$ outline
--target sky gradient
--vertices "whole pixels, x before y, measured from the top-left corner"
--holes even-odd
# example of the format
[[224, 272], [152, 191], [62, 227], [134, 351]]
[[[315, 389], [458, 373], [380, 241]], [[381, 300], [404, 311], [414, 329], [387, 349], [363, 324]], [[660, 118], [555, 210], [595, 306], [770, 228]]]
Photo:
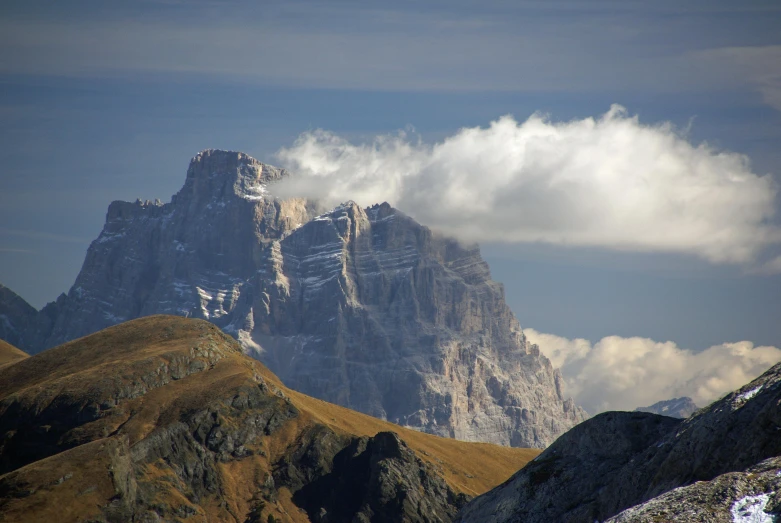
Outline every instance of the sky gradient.
[[[646, 126], [668, 123], [693, 148], [705, 142], [716, 152], [745, 154], [749, 173], [781, 183], [781, 8], [778, 2], [610, 2], [409, 2], [224, 2], [160, 0], [117, 4], [101, 2], [4, 2], [0, 14], [0, 280], [38, 308], [71, 287], [90, 241], [98, 235], [111, 200], [168, 199], [183, 183], [188, 159], [204, 148], [240, 150], [276, 165], [301, 134], [323, 128], [353, 145], [403, 130], [430, 147], [468, 127], [485, 127], [505, 114], [522, 123], [537, 112], [558, 123], [602, 116], [616, 103]], [[781, 346], [781, 271], [757, 271], [761, 263], [781, 254], [777, 243], [764, 243], [755, 263], [724, 263], [683, 252], [563, 245], [528, 241], [482, 245], [494, 277], [505, 284], [507, 299], [523, 326], [569, 339], [584, 338], [595, 343], [607, 336], [640, 337], [672, 342], [696, 352], [718, 344], [748, 340], [757, 345]], [[781, 205], [777, 191], [768, 204], [774, 213]], [[764, 225], [779, 228], [777, 212]]]

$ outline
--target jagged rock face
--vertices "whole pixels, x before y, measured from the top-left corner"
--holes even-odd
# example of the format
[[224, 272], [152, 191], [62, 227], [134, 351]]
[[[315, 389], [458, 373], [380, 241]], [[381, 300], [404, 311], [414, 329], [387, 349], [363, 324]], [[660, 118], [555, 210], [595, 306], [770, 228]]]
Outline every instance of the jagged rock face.
[[639, 412], [648, 412], [678, 418], [686, 418], [693, 414], [698, 408], [691, 398], [687, 397], [681, 397], [668, 400], [660, 401], [648, 407], [639, 407], [634, 411]]
[[501, 285], [493, 282], [478, 249], [439, 236], [384, 203], [364, 210], [351, 202], [318, 216], [315, 202], [273, 198], [273, 183], [286, 174], [240, 153], [205, 151], [192, 160], [184, 187], [169, 204], [112, 202], [103, 232], [90, 247], [83, 268], [70, 292], [42, 310], [29, 336], [35, 339], [23, 349], [39, 350], [132, 318], [157, 313], [177, 314], [209, 320], [240, 340], [246, 350], [268, 365], [288, 385], [307, 394], [424, 431], [460, 439], [526, 447], [544, 447], [569, 428], [586, 418], [585, 413], [562, 395], [560, 375], [534, 345], [529, 344], [505, 302]]
[[37, 316], [37, 311], [24, 300], [8, 288], [0, 284], [0, 340], [4, 340], [14, 346], [24, 346], [29, 345], [25, 337], [25, 333], [29, 330], [29, 326], [34, 322]]
[[672, 490], [635, 507], [630, 508], [607, 520], [606, 523], [656, 523], [660, 521], [702, 521], [711, 523], [771, 523], [781, 517], [781, 482], [781, 458], [771, 458], [740, 472], [732, 472], [718, 476], [710, 481], [700, 481], [690, 485]]
[[[297, 489], [293, 500], [306, 511], [311, 521], [321, 523], [349, 521], [395, 522], [400, 521], [450, 521], [469, 499], [463, 494], [456, 495], [440, 477], [430, 473], [424, 462], [393, 432], [382, 432], [371, 438], [365, 437], [356, 439], [335, 454], [326, 451], [332, 465], [329, 471]], [[297, 462], [318, 463], [312, 457], [324, 455], [319, 450], [329, 438], [319, 434], [307, 447], [301, 449]], [[296, 478], [311, 476], [312, 470], [304, 465], [304, 470], [291, 463], [279, 468], [279, 477], [290, 484], [297, 485]]]
[[44, 308], [34, 329], [28, 329], [30, 340], [20, 347], [34, 353], [127, 320], [152, 314], [165, 313], [217, 320], [236, 308], [263, 258], [266, 244], [309, 219], [313, 212], [304, 200], [281, 200], [264, 197], [267, 185], [283, 176], [283, 171], [267, 166], [244, 154], [205, 150], [191, 161], [184, 186], [168, 204], [138, 201], [134, 203], [115, 201], [109, 206], [104, 227], [99, 237], [89, 247], [84, 264], [71, 290]]
[[445, 436], [474, 441], [489, 441], [506, 445], [542, 447], [548, 444], [560, 433], [584, 418], [583, 412], [561, 395], [561, 378], [537, 347], [529, 344], [503, 298], [502, 286], [490, 280], [489, 269], [476, 250], [438, 236], [386, 204], [364, 210], [351, 202], [318, 217], [272, 246], [269, 262], [258, 281], [260, 285], [253, 304], [252, 329], [240, 330], [237, 335], [292, 388], [407, 426]]
[[[537, 522], [554, 521], [566, 522], [603, 521], [613, 516], [617, 522], [666, 521], [770, 521], [767, 513], [779, 511], [777, 478], [781, 473], [781, 363], [751, 383], [683, 420], [646, 413], [608, 412], [590, 419], [565, 434], [506, 483], [469, 503], [457, 517], [458, 521], [504, 522], [511, 521]], [[737, 519], [736, 513], [755, 510], [756, 519]]]
[[[469, 497], [454, 487], [480, 472], [468, 462], [488, 459], [495, 452], [520, 465], [521, 450], [463, 443], [406, 430], [320, 401], [315, 412], [310, 408], [314, 400], [287, 389], [258, 362], [246, 357], [237, 342], [207, 322], [167, 316], [155, 316], [132, 321], [28, 358], [18, 359], [0, 368], [0, 512], [3, 521], [117, 522], [130, 521], [237, 521], [242, 522], [295, 521], [357, 521], [448, 522]], [[322, 412], [328, 412], [329, 425], [318, 420]], [[437, 463], [442, 463], [451, 473], [448, 480]], [[391, 427], [411, 438], [407, 444]]]

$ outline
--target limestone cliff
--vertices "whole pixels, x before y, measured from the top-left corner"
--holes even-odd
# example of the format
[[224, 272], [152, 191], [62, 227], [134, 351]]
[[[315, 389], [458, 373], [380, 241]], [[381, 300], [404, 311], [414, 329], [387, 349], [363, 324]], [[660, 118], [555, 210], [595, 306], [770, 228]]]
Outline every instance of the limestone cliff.
[[467, 246], [436, 234], [386, 204], [363, 209], [351, 201], [325, 213], [313, 201], [274, 198], [274, 183], [287, 174], [238, 152], [204, 151], [192, 159], [183, 188], [166, 204], [147, 202], [112, 202], [102, 233], [90, 246], [84, 265], [72, 289], [24, 324], [21, 348], [34, 352], [136, 317], [160, 313], [207, 319], [238, 339], [248, 352], [264, 362], [290, 386], [305, 393], [416, 429], [461, 439], [525, 447], [544, 447], [586, 415], [562, 394], [560, 375], [534, 345], [529, 344], [504, 299], [502, 286], [494, 281], [476, 246]]

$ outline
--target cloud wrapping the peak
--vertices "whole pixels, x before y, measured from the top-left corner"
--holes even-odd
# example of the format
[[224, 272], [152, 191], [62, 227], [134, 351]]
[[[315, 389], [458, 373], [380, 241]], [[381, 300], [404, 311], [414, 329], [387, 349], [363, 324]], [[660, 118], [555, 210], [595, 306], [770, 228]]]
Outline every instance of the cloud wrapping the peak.
[[716, 345], [698, 353], [678, 347], [674, 342], [658, 342], [648, 338], [611, 336], [602, 339], [594, 344], [584, 339], [569, 339], [555, 335], [542, 333], [526, 328], [524, 332], [530, 342], [538, 344], [542, 353], [549, 357], [554, 365], [560, 368], [566, 384], [566, 391], [591, 414], [609, 410], [632, 410], [664, 400], [682, 396], [691, 397], [698, 406], [703, 407], [727, 393], [744, 385], [781, 360], [781, 349], [768, 346], [756, 346], [747, 341]]
[[754, 174], [745, 155], [717, 150], [705, 144], [694, 145], [671, 124], [645, 125], [616, 104], [603, 116], [557, 123], [538, 113], [519, 123], [511, 116], [503, 116], [486, 127], [464, 128], [437, 144], [427, 144], [404, 133], [379, 136], [369, 143], [354, 144], [330, 132], [319, 130], [302, 134], [292, 146], [278, 151], [278, 160], [298, 174], [285, 181], [275, 192], [283, 196], [303, 196], [323, 199], [329, 205], [352, 199], [364, 205], [387, 201], [430, 227], [469, 241], [526, 242], [599, 247], [631, 251], [658, 251], [688, 253], [719, 263], [751, 263], [766, 246], [781, 242], [780, 230], [771, 224], [777, 188], [771, 177]]

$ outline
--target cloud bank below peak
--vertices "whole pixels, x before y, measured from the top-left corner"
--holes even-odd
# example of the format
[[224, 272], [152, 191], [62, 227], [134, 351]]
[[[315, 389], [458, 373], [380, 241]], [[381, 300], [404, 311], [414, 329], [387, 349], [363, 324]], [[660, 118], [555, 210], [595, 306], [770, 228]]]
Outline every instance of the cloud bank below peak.
[[778, 187], [771, 176], [753, 174], [748, 157], [702, 144], [692, 144], [683, 133], [668, 122], [646, 125], [617, 104], [600, 117], [558, 122], [536, 113], [523, 122], [506, 115], [484, 127], [464, 128], [435, 145], [403, 133], [379, 136], [369, 143], [354, 144], [333, 133], [319, 130], [302, 134], [292, 146], [279, 150], [276, 157], [296, 174], [277, 188], [280, 195], [319, 198], [332, 205], [351, 198], [364, 206], [386, 200], [432, 228], [467, 241], [526, 243], [531, 242], [643, 252], [659, 251], [692, 254], [715, 263], [755, 265], [766, 248], [781, 243], [781, 229], [773, 223]]
[[648, 338], [608, 336], [593, 344], [586, 339], [570, 339], [526, 328], [523, 332], [561, 371], [566, 383], [566, 393], [591, 414], [612, 410], [630, 410], [675, 397], [690, 396], [698, 406], [703, 407], [727, 393], [747, 383], [781, 360], [781, 349], [769, 346], [756, 346], [748, 341], [715, 345], [697, 353], [679, 347], [673, 342], [659, 342]]

